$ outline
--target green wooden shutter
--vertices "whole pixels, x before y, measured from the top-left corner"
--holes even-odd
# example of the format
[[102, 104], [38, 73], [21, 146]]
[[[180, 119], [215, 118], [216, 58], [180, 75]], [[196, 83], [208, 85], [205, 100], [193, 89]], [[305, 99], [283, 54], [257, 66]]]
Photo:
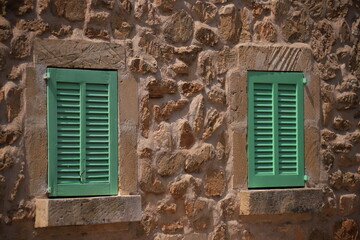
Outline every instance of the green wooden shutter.
[[295, 187], [304, 186], [304, 152], [303, 101], [303, 74], [295, 72], [262, 72], [248, 71], [248, 188], [254, 188], [277, 187]]
[[97, 195], [112, 195], [117, 194], [117, 141], [117, 71], [88, 70], [70, 69], [48, 68], [49, 79], [47, 84], [48, 118], [48, 153], [49, 157], [48, 172], [49, 196], [74, 196]]

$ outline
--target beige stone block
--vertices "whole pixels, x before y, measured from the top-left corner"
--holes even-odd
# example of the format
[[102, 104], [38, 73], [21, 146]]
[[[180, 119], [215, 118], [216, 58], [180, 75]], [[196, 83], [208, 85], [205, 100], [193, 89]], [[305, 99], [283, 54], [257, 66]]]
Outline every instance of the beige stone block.
[[47, 141], [46, 118], [46, 83], [40, 75], [39, 72], [44, 72], [43, 68], [37, 69], [30, 67], [26, 69], [25, 96], [25, 105], [24, 138], [25, 142], [26, 162], [28, 167], [29, 177], [29, 190], [30, 196], [44, 196], [46, 193], [47, 160]]
[[232, 150], [231, 157], [233, 160], [232, 175], [233, 173], [233, 188], [247, 188], [248, 163], [247, 152], [246, 145], [247, 147], [247, 128], [246, 124], [239, 124], [237, 125], [232, 125], [230, 133], [230, 139], [232, 139]]
[[119, 44], [111, 43], [99, 43], [81, 40], [68, 40], [46, 39], [36, 39], [34, 42], [34, 46], [35, 64], [45, 64], [49, 66], [72, 68], [88, 68], [124, 70], [125, 68], [125, 48]]
[[113, 223], [139, 221], [141, 218], [141, 197], [137, 195], [129, 196], [114, 196], [100, 197], [78, 198], [64, 198], [54, 199], [40, 198], [36, 199], [35, 226], [37, 228], [57, 226], [84, 225], [94, 224]]
[[305, 126], [304, 133], [305, 136], [304, 141], [304, 149], [305, 153], [304, 157], [305, 163], [305, 172], [309, 177], [309, 179], [310, 183], [315, 184], [319, 183], [320, 175], [320, 131], [317, 127], [311, 126]]
[[121, 194], [128, 194], [137, 192], [138, 167], [138, 158], [136, 150], [137, 150], [137, 129], [135, 125], [129, 124], [121, 124], [119, 130], [119, 189]]
[[240, 207], [240, 215], [259, 215], [282, 214], [289, 214], [310, 213], [319, 212], [323, 203], [323, 194], [322, 189], [270, 189], [268, 190], [246, 190], [240, 191], [239, 195]]
[[138, 88], [138, 84], [136, 80], [131, 73], [125, 72], [118, 72], [118, 79], [119, 84], [118, 88], [119, 110], [119, 122], [121, 123], [125, 122], [130, 121], [135, 124], [139, 123], [138, 122], [139, 102]]
[[207, 235], [208, 234], [202, 233], [190, 233], [192, 234], [187, 234], [184, 236], [184, 240], [207, 240], [209, 239]]

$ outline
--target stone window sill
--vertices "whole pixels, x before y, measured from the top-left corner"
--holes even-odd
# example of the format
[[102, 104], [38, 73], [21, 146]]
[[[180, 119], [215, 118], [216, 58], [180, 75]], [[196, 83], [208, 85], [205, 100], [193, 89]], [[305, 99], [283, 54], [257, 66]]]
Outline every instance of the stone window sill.
[[246, 216], [255, 215], [263, 215], [286, 214], [290, 214], [311, 213], [320, 211], [323, 201], [323, 191], [319, 188], [312, 188], [306, 189], [276, 189], [254, 190], [244, 190], [240, 191], [239, 195], [240, 203], [240, 215]]
[[45, 198], [36, 198], [36, 204], [35, 227], [37, 228], [58, 226], [81, 225], [112, 223], [129, 222], [140, 221], [141, 215], [141, 197], [138, 195], [129, 195], [125, 196], [111, 196], [93, 197], [71, 198], [57, 198], [53, 199]]

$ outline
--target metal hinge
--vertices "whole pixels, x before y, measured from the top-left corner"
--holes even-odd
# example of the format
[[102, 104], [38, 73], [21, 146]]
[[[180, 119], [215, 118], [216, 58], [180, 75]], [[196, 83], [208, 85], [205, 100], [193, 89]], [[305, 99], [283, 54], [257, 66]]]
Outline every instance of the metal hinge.
[[309, 178], [308, 175], [304, 175], [304, 181], [308, 181]]
[[47, 193], [51, 193], [52, 191], [51, 187], [48, 187], [47, 189]]
[[309, 81], [308, 80], [307, 78], [303, 78], [303, 84], [305, 84]]

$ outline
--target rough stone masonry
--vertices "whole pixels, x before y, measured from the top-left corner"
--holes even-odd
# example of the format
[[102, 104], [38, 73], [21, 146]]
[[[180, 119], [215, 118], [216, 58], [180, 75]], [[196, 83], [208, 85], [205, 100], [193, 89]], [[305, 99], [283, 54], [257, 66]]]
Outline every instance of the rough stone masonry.
[[[159, 240], [224, 239], [319, 239], [354, 240], [359, 238], [360, 168], [360, 2], [356, 0], [263, 0], [10, 0], [0, 0], [0, 215], [0, 239], [154, 239]], [[24, 128], [29, 104], [25, 102], [25, 93], [39, 96], [28, 78], [26, 69], [34, 66], [34, 61], [41, 61], [41, 51], [34, 54], [34, 45], [39, 40], [55, 39], [64, 42], [71, 40], [79, 42], [79, 47], [72, 50], [78, 57], [53, 51], [54, 58], [46, 61], [66, 62], [66, 66], [83, 64], [87, 69], [86, 58], [102, 49], [88, 48], [96, 43], [113, 44], [125, 49], [123, 62], [114, 62], [112, 57], [121, 54], [115, 50], [104, 56], [100, 53], [95, 56], [98, 66], [119, 66], [137, 81], [139, 106], [136, 143], [138, 174], [136, 191], [128, 194], [141, 194], [142, 216], [139, 222], [34, 229], [35, 197], [29, 193], [29, 186], [38, 179], [29, 178], [31, 168], [25, 148], [26, 129]], [[317, 77], [320, 90], [318, 113], [321, 119], [318, 131], [313, 131], [314, 138], [320, 137], [319, 158], [311, 160], [319, 163], [317, 182], [310, 179], [306, 188], [322, 188], [322, 203], [317, 212], [277, 214], [266, 208], [263, 215], [245, 216], [240, 215], [239, 189], [233, 186], [235, 176], [232, 159], [232, 130], [230, 126], [230, 112], [234, 111], [227, 88], [239, 61], [247, 61], [247, 57], [239, 53], [238, 46], [275, 46], [285, 53], [282, 67], [287, 68], [299, 56], [285, 51], [286, 46], [300, 45], [311, 50], [312, 72]], [[39, 147], [33, 141], [34, 151]], [[42, 49], [45, 57], [47, 51]]]

